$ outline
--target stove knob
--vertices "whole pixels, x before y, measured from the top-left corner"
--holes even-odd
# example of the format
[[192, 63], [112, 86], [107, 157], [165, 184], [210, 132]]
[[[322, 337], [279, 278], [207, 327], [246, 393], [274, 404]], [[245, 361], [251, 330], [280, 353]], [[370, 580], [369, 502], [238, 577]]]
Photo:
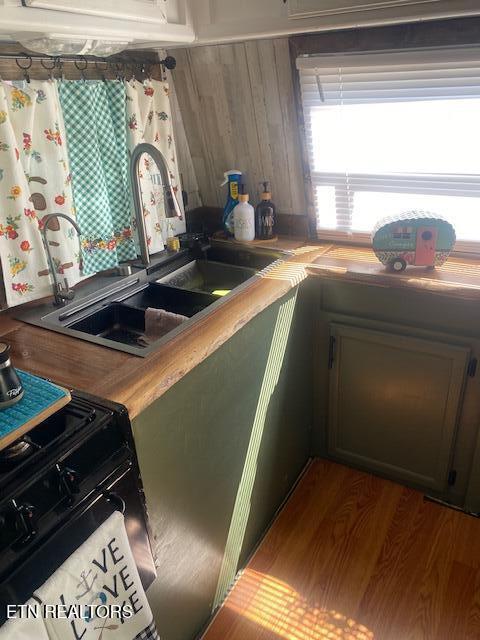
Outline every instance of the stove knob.
[[12, 500], [13, 507], [15, 512], [16, 520], [16, 527], [21, 536], [18, 542], [21, 546], [27, 544], [37, 535], [38, 529], [35, 514], [35, 509], [32, 505], [25, 503], [18, 505], [15, 500]]
[[74, 470], [72, 468], [56, 466], [58, 473], [60, 491], [67, 499], [69, 505], [73, 504], [74, 500], [74, 495], [79, 493], [80, 488], [79, 483], [79, 474]]

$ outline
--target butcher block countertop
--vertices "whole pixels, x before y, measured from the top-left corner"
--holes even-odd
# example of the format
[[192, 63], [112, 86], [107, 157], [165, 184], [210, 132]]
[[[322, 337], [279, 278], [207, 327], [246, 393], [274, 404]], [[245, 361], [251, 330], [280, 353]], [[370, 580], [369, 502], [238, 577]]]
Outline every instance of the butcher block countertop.
[[370, 249], [329, 244], [313, 244], [291, 239], [280, 239], [268, 246], [294, 252], [282, 263], [277, 265], [210, 314], [204, 316], [145, 358], [141, 358], [20, 322], [14, 319], [15, 310], [0, 314], [0, 333], [12, 346], [12, 356], [16, 367], [51, 379], [61, 385], [82, 390], [124, 404], [127, 408], [131, 418], [135, 417], [185, 375], [205, 359], [254, 317], [307, 277], [335, 280], [393, 288], [404, 288], [480, 302], [480, 261], [451, 258], [441, 268], [431, 271], [421, 268], [410, 268], [400, 274], [391, 274], [379, 263]]

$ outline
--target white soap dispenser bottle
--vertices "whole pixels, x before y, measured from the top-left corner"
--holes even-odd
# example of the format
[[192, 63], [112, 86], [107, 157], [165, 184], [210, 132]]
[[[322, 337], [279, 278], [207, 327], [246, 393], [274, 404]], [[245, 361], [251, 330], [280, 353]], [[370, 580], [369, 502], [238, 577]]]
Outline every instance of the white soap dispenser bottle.
[[251, 241], [255, 239], [255, 215], [253, 206], [248, 203], [249, 195], [244, 192], [244, 186], [242, 183], [241, 188], [241, 192], [238, 197], [239, 202], [235, 207], [233, 211], [234, 229], [234, 236], [236, 241]]

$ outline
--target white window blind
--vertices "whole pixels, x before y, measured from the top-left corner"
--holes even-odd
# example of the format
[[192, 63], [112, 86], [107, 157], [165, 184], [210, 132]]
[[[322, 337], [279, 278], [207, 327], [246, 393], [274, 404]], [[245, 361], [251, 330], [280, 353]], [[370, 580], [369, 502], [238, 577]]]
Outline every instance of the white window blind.
[[446, 217], [455, 227], [457, 234], [457, 250], [480, 251], [480, 47], [418, 51], [316, 56], [297, 58], [303, 104], [311, 177], [314, 190], [319, 237], [369, 240], [371, 230], [379, 219], [411, 209], [428, 210]]

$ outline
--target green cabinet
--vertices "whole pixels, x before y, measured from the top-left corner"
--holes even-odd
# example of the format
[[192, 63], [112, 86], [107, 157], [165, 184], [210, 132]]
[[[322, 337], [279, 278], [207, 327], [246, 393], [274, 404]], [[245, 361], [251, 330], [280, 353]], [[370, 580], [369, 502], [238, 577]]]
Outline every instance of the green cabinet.
[[160, 636], [165, 640], [192, 640], [204, 625], [230, 585], [238, 568], [242, 567], [308, 460], [312, 423], [311, 299], [304, 289], [295, 289], [263, 311], [133, 420], [133, 431], [144, 486], [158, 574], [148, 593]]
[[330, 323], [330, 360], [327, 451], [332, 458], [364, 468], [402, 482], [441, 494], [446, 491], [455, 442], [457, 424], [470, 354], [470, 348], [421, 338], [373, 330], [354, 326]]

